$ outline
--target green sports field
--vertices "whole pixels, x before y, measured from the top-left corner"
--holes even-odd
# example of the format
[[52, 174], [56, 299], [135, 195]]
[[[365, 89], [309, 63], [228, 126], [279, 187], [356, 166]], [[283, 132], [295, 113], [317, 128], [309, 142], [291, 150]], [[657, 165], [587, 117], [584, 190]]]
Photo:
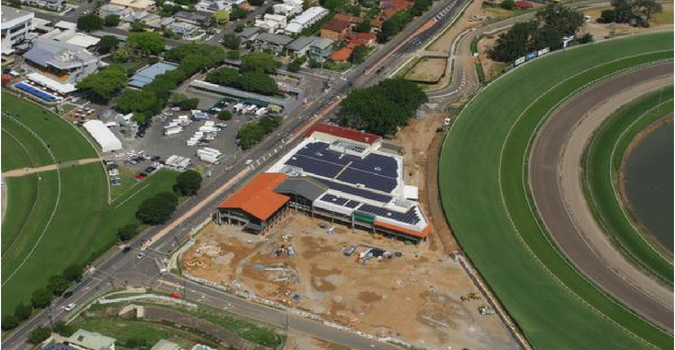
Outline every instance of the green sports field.
[[673, 264], [663, 256], [643, 237], [634, 224], [628, 211], [624, 209], [618, 194], [620, 165], [628, 146], [636, 134], [665, 115], [673, 112], [673, 87], [650, 94], [626, 106], [610, 117], [597, 132], [587, 150], [584, 175], [584, 183], [587, 200], [597, 220], [631, 259], [664, 281], [672, 285], [673, 281]]
[[[61, 273], [69, 264], [85, 262], [99, 255], [115, 243], [117, 228], [133, 221], [136, 209], [142, 200], [161, 191], [170, 191], [175, 181], [176, 172], [161, 170], [136, 185], [109, 204], [108, 182], [102, 162], [83, 165], [65, 166], [55, 170], [5, 179], [7, 186], [8, 205], [2, 225], [2, 315], [10, 314], [19, 303], [28, 303], [33, 292], [45, 286], [49, 277]], [[72, 160], [98, 157], [96, 150], [75, 128], [53, 114], [31, 103], [21, 100], [2, 92], [2, 170], [49, 165]]]
[[526, 162], [530, 143], [539, 125], [556, 105], [587, 84], [622, 70], [643, 64], [673, 57], [673, 33], [662, 33], [614, 40], [564, 51], [540, 58], [496, 80], [477, 95], [458, 117], [444, 144], [440, 161], [439, 178], [443, 205], [449, 222], [463, 248], [530, 341], [538, 349], [620, 349], [673, 348], [672, 336], [649, 324], [606, 296], [571, 267], [554, 247], [540, 225], [528, 194]]

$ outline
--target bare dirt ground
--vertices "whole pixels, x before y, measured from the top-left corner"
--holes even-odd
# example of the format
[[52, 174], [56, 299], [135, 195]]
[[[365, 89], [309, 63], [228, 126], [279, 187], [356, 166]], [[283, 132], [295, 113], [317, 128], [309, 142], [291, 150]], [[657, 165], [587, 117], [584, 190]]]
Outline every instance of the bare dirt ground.
[[600, 15], [603, 10], [612, 9], [612, 7], [603, 7], [586, 10], [582, 13], [591, 17], [591, 21], [584, 26], [584, 31], [591, 33], [596, 41], [613, 37], [664, 30], [668, 29], [672, 31], [673, 23], [673, 2], [666, 4], [662, 4], [663, 12], [659, 14], [654, 15], [650, 22], [651, 26], [648, 28], [641, 28], [633, 27], [627, 24], [619, 24], [613, 23], [607, 24], [597, 23], [596, 20]]
[[488, 57], [488, 53], [489, 51], [495, 43], [500, 33], [495, 33], [495, 34], [487, 36], [480, 40], [477, 45], [478, 52], [479, 58], [479, 62], [481, 63], [486, 81], [490, 81], [495, 78], [503, 72], [504, 64], [500, 62], [494, 61]]
[[438, 82], [446, 71], [447, 59], [443, 58], [423, 58], [415, 64], [411, 70], [406, 73], [405, 78], [414, 81], [433, 84]]
[[[432, 220], [435, 228], [428, 241], [416, 246], [335, 224], [333, 234], [328, 234], [326, 227], [332, 224], [300, 213], [290, 213], [265, 236], [256, 236], [242, 232], [237, 227], [209, 225], [198, 235], [195, 245], [183, 255], [183, 269], [192, 275], [228, 286], [238, 286], [265, 298], [319, 314], [326, 318], [372, 334], [395, 336], [423, 347], [462, 349], [507, 349], [516, 347], [496, 315], [481, 316], [476, 309], [486, 301], [461, 301], [460, 296], [477, 291], [458, 263], [448, 257], [448, 252], [458, 249], [439, 205], [430, 209], [427, 201], [438, 201], [437, 185], [435, 180], [436, 160], [442, 134], [436, 131], [442, 126], [445, 115], [429, 115], [422, 120], [413, 120], [391, 142], [404, 147], [405, 183], [419, 187], [420, 201], [426, 211], [442, 221]], [[333, 349], [332, 345], [311, 339], [299, 338], [291, 341], [287, 349]], [[364, 264], [357, 257], [371, 247], [378, 247], [394, 254], [391, 258], [373, 259]], [[358, 248], [351, 256], [344, 255], [342, 249], [349, 246]], [[292, 246], [296, 255], [291, 258], [286, 250], [278, 250]]]

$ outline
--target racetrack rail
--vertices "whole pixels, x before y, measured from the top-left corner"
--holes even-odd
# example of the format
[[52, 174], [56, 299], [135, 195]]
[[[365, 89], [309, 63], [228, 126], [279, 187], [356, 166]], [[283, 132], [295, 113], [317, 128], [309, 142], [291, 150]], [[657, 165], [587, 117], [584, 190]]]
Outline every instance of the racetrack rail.
[[[634, 70], [594, 85], [571, 99], [553, 113], [541, 127], [532, 145], [529, 162], [530, 190], [538, 211], [549, 233], [558, 247], [573, 264], [588, 278], [606, 292], [635, 312], [672, 333], [673, 326], [672, 289], [659, 284], [645, 275], [636, 275], [637, 268], [625, 261], [610, 261], [609, 256], [590, 244], [588, 224], [584, 228], [573, 213], [564, 189], [564, 179], [561, 164], [572, 133], [591, 111], [614, 96], [630, 88], [661, 78], [670, 76], [672, 81], [672, 61]], [[580, 169], [580, 161], [575, 165]], [[589, 210], [585, 208], [576, 210]]]

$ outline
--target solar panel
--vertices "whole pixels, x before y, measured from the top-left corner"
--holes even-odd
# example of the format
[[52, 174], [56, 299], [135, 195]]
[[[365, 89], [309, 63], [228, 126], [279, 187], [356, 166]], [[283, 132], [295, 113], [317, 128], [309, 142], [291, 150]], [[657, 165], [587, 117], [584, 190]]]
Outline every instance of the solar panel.
[[331, 194], [325, 194], [319, 199], [321, 200], [325, 202], [326, 202], [342, 206], [348, 202], [349, 200], [345, 198], [335, 196]]
[[361, 184], [368, 188], [390, 193], [397, 185], [397, 180], [393, 178], [388, 177], [365, 172], [350, 167], [341, 172], [337, 179], [352, 184]]
[[305, 171], [317, 175], [330, 178], [334, 178], [342, 170], [343, 166], [338, 165], [322, 161], [317, 159], [296, 154], [288, 160], [285, 164], [298, 167], [303, 169]]
[[351, 208], [355, 208], [360, 204], [361, 204], [360, 202], [353, 200], [349, 200], [345, 205], [346, 207]]
[[366, 213], [374, 214], [381, 217], [391, 218], [397, 221], [411, 224], [416, 225], [420, 220], [417, 214], [414, 207], [410, 208], [406, 213], [403, 213], [367, 204], [363, 204], [358, 210]]
[[318, 181], [324, 184], [330, 188], [339, 191], [350, 194], [360, 197], [365, 198], [384, 203], [387, 203], [391, 201], [392, 197], [387, 195], [379, 194], [366, 190], [328, 180], [325, 179], [315, 178]]

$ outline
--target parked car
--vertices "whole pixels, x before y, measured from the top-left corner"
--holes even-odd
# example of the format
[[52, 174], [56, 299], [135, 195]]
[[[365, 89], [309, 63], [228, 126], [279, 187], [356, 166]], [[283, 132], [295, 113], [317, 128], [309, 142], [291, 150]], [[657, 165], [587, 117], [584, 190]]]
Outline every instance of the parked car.
[[76, 306], [76, 304], [75, 303], [71, 303], [69, 304], [64, 307], [65, 311], [69, 311], [73, 310]]

